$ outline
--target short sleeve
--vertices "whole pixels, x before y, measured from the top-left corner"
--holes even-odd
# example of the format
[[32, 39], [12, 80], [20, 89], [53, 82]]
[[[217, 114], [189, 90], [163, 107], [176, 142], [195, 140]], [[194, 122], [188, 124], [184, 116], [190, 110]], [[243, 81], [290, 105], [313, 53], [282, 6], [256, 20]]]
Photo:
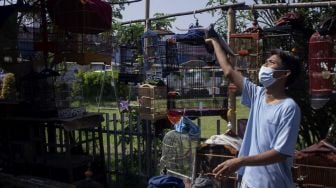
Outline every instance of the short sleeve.
[[250, 80], [245, 77], [243, 81], [242, 95], [241, 100], [241, 104], [242, 104], [250, 108], [251, 108], [253, 101], [255, 101], [255, 98], [258, 93], [259, 92], [261, 91], [261, 87], [259, 87], [255, 84], [250, 81]]

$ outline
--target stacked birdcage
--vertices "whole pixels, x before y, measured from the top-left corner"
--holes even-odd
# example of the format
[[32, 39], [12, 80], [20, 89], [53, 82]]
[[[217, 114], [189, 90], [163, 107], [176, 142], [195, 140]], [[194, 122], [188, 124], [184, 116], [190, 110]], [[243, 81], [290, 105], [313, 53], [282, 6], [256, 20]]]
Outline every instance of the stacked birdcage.
[[168, 47], [167, 47], [170, 37], [173, 33], [169, 31], [157, 30], [147, 30], [142, 36], [142, 42], [144, 58], [144, 70], [146, 73], [146, 78], [152, 79], [153, 77], [158, 78], [164, 78], [171, 69], [171, 65], [177, 63], [172, 56], [174, 56], [174, 52], [167, 52]]
[[86, 112], [85, 108], [83, 105], [83, 90], [81, 80], [76, 78], [78, 72], [77, 68], [77, 64], [69, 62], [65, 62], [67, 63], [58, 64], [60, 75], [56, 79], [54, 83], [55, 97], [55, 103], [57, 110], [58, 117], [63, 118], [69, 118], [82, 115]]
[[143, 119], [154, 121], [167, 116], [166, 114], [167, 108], [167, 98], [166, 100], [167, 93], [166, 86], [164, 85], [159, 85], [143, 84], [138, 87], [139, 100], [140, 106], [140, 117]]
[[169, 73], [166, 80], [168, 91], [168, 107], [170, 112], [178, 112], [187, 116], [220, 115], [226, 114], [227, 90], [227, 83], [219, 66], [216, 62], [214, 54], [209, 53], [204, 46], [204, 40], [203, 36], [200, 38], [189, 37], [188, 35], [181, 37], [181, 35], [176, 35], [174, 40], [170, 40], [167, 50], [169, 52], [174, 52], [176, 61], [172, 62], [178, 65], [177, 68]]

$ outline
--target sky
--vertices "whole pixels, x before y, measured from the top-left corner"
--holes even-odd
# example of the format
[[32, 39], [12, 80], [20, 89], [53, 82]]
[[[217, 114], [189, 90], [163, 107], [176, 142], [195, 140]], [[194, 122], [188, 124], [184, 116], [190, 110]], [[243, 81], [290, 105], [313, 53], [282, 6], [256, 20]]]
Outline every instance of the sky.
[[[207, 8], [206, 6], [207, 0], [150, 0], [150, 17], [152, 18], [155, 13], [160, 13], [171, 14], [192, 11]], [[132, 3], [129, 5], [125, 5], [125, 9], [126, 10], [122, 11], [123, 19], [122, 21], [127, 21], [139, 19], [145, 19], [145, 0], [140, 1], [142, 2]], [[172, 31], [176, 33], [184, 33], [186, 29], [188, 29], [191, 24], [195, 24], [196, 21], [193, 15], [187, 15], [183, 16], [177, 16], [175, 22], [171, 25], [173, 26]], [[200, 25], [204, 26], [208, 26], [210, 23], [214, 23], [219, 17], [217, 16], [213, 17], [210, 13], [206, 12], [202, 12], [204, 13], [195, 14], [195, 16], [198, 20]]]

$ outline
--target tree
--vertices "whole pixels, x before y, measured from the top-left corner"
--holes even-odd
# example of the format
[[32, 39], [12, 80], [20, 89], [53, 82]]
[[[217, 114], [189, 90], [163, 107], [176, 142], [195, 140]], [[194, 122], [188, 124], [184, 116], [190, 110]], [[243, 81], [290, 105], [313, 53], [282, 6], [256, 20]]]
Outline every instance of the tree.
[[[126, 25], [121, 25], [121, 23], [117, 21], [113, 24], [112, 29], [114, 33], [116, 39], [116, 43], [119, 44], [124, 44], [132, 42], [134, 44], [139, 44], [141, 36], [144, 32], [145, 26], [143, 23], [137, 23]], [[168, 30], [172, 28], [172, 24], [175, 20], [175, 18], [165, 18], [163, 19], [153, 20], [151, 24], [152, 25], [151, 29], [159, 29]], [[166, 15], [163, 13], [156, 13], [155, 12], [154, 17], [160, 17]]]
[[[168, 30], [172, 28], [172, 22], [173, 22], [177, 19], [175, 18], [167, 18], [163, 19], [160, 19], [152, 21], [152, 24], [153, 28], [158, 29]], [[155, 18], [161, 17], [166, 15], [163, 13], [155, 13], [154, 15], [154, 19]]]

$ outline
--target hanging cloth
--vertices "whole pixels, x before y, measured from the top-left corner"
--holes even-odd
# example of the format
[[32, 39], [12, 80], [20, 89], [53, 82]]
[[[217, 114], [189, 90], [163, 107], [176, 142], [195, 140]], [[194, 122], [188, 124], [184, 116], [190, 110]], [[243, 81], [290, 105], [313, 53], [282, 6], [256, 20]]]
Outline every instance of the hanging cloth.
[[47, 6], [50, 16], [55, 24], [64, 30], [76, 33], [97, 34], [105, 31], [111, 29], [112, 19], [112, 9], [110, 5], [106, 2], [99, 0], [47, 0]]
[[200, 137], [200, 129], [193, 121], [188, 118], [184, 116], [183, 116], [178, 123], [174, 125], [176, 131], [183, 134], [187, 134], [193, 139], [199, 139]]
[[175, 34], [174, 37], [176, 40], [176, 42], [180, 42], [192, 45], [203, 45], [205, 44], [204, 39], [205, 34], [203, 30], [199, 27], [190, 27], [188, 30], [188, 32], [184, 34]]

